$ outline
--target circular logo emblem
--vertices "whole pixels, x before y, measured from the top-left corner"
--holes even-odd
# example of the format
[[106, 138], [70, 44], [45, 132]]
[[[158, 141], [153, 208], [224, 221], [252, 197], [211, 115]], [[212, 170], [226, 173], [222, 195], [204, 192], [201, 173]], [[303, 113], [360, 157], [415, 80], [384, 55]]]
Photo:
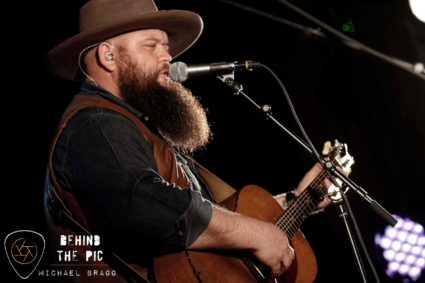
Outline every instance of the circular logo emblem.
[[13, 242], [13, 243], [11, 247], [11, 253], [10, 253], [13, 260], [17, 263], [23, 265], [32, 263], [37, 257], [38, 251], [37, 246], [34, 241], [22, 238], [20, 238]]

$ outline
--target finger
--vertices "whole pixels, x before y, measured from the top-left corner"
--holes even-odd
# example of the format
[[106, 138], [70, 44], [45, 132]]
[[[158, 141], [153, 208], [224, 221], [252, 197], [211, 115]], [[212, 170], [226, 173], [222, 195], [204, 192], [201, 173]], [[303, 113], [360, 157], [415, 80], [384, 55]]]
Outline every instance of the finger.
[[278, 267], [273, 271], [272, 276], [273, 274], [272, 278], [276, 278], [281, 276], [285, 271], [285, 269], [282, 261], [281, 263], [279, 263]]
[[283, 269], [283, 272], [287, 270], [290, 266], [295, 257], [295, 253], [293, 248], [290, 246], [289, 246], [287, 255], [283, 258], [281, 269]]
[[330, 205], [332, 202], [330, 198], [327, 197], [317, 205], [317, 209], [321, 209], [326, 207]]
[[270, 277], [275, 278], [281, 276], [283, 274], [285, 270], [284, 269], [282, 261], [281, 263], [280, 263], [273, 269]]
[[293, 260], [295, 256], [295, 252], [294, 248], [290, 245], [288, 245], [288, 254], [292, 262], [292, 260]]
[[332, 181], [327, 178], [323, 181], [323, 185], [325, 189], [325, 191], [327, 191], [329, 187], [333, 184]]
[[300, 193], [305, 190], [304, 189], [308, 187], [308, 186], [319, 173], [323, 170], [321, 165], [319, 164], [321, 163], [315, 163], [313, 167], [306, 173], [298, 185], [296, 191], [298, 193]]

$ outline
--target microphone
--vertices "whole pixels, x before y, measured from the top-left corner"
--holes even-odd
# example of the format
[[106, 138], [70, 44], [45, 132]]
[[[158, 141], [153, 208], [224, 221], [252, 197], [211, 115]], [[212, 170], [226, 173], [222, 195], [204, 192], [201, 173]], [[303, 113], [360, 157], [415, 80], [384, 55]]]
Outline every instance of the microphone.
[[251, 70], [255, 67], [259, 67], [261, 63], [252, 61], [244, 61], [240, 62], [236, 61], [237, 62], [225, 62], [206, 64], [191, 65], [189, 66], [183, 62], [175, 62], [170, 66], [169, 71], [169, 77], [174, 81], [178, 82], [182, 82], [192, 77], [206, 75], [223, 74], [227, 74], [232, 72], [236, 70]]

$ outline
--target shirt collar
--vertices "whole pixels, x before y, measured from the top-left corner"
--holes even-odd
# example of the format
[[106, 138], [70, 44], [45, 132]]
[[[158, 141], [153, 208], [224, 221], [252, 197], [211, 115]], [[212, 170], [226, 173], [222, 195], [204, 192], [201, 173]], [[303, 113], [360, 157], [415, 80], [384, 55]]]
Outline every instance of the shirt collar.
[[95, 85], [91, 81], [85, 80], [81, 86], [81, 90], [85, 95], [96, 96], [100, 96], [122, 107], [138, 117], [140, 118], [151, 131], [159, 135], [159, 133], [154, 123], [153, 123], [148, 115], [146, 115], [133, 107], [123, 100], [117, 97], [108, 91], [107, 91], [100, 87]]
[[121, 99], [113, 95], [109, 92], [105, 90], [100, 87], [95, 85], [91, 82], [87, 80], [85, 80], [81, 86], [81, 91], [85, 92], [86, 94], [96, 96], [100, 96], [124, 108], [141, 119], [142, 121], [149, 122], [150, 118], [146, 115], [131, 106], [127, 103]]

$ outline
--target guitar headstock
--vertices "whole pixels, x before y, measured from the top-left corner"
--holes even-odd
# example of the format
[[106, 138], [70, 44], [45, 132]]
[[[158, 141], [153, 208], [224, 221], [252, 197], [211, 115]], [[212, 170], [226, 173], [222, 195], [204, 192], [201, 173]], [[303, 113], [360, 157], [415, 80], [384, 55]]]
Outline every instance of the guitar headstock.
[[329, 160], [333, 161], [337, 167], [341, 168], [345, 173], [348, 176], [351, 172], [351, 167], [354, 163], [354, 158], [349, 153], [347, 144], [343, 143], [341, 143], [337, 140], [335, 139], [333, 146], [330, 141], [326, 141], [324, 144], [323, 148], [322, 153], [324, 156], [329, 158]]
[[[334, 144], [329, 141], [325, 142], [323, 147], [322, 154], [331, 161], [339, 168], [348, 176], [351, 172], [351, 168], [354, 163], [354, 158], [349, 154], [347, 145], [342, 143], [335, 139]], [[337, 202], [341, 200], [340, 188], [332, 184], [328, 189], [328, 195], [333, 202]], [[339, 179], [335, 179], [340, 186], [342, 183]]]

